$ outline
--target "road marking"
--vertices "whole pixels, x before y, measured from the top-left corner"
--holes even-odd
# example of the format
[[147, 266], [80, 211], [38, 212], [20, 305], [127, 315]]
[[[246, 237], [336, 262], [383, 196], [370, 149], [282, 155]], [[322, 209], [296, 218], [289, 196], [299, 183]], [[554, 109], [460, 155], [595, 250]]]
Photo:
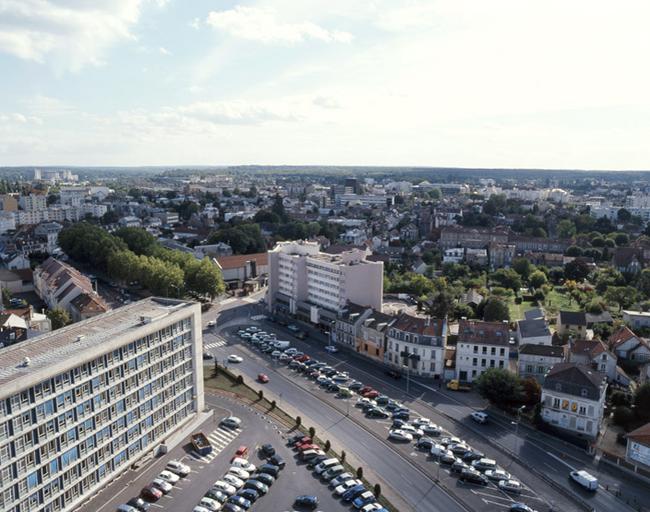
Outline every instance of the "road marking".
[[570, 470], [575, 471], [575, 468], [560, 458], [553, 454], [547, 451], [545, 453], [551, 457], [569, 468]]
[[507, 509], [509, 508], [509, 505], [500, 503], [485, 499], [486, 498], [481, 498], [482, 501], [487, 504], [490, 504]]
[[220, 427], [215, 430], [206, 436], [210, 441], [212, 446], [212, 450], [209, 454], [201, 455], [195, 451], [190, 452], [190, 456], [207, 464], [208, 464], [220, 453], [240, 434], [240, 430], [227, 430], [221, 427]]
[[211, 349], [220, 347], [226, 345], [226, 341], [222, 339], [215, 342], [207, 344], [204, 344], [204, 349]]

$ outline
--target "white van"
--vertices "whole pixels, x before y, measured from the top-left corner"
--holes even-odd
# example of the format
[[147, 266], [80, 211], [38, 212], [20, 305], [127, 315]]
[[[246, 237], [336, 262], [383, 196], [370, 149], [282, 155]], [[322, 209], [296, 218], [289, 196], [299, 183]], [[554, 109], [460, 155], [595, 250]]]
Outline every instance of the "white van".
[[570, 478], [583, 487], [588, 490], [593, 491], [597, 491], [599, 484], [598, 479], [583, 469], [578, 471], [570, 471]]
[[290, 346], [290, 342], [288, 341], [281, 341], [277, 340], [279, 341], [275, 341], [272, 343], [273, 347], [279, 350], [284, 350], [289, 348]]
[[313, 470], [317, 473], [315, 474], [320, 474], [324, 472], [326, 470], [340, 463], [338, 459], [334, 458], [330, 458], [323, 461], [317, 465]]

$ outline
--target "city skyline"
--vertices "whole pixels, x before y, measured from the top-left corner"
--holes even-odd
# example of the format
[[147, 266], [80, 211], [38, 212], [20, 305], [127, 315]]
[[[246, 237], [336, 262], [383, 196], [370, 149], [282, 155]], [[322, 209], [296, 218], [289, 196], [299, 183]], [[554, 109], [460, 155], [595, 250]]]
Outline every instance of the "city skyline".
[[650, 10], [644, 3], [631, 1], [616, 6], [602, 2], [535, 2], [525, 6], [510, 0], [489, 3], [446, 1], [338, 1], [299, 3], [285, 1], [223, 2], [163, 0], [104, 1], [85, 10], [72, 0], [7, 2], [0, 9], [0, 66], [5, 70], [0, 103], [0, 165], [52, 165], [103, 166], [285, 164], [647, 170], [650, 152], [644, 145], [650, 106], [644, 92], [650, 84], [650, 75], [640, 64], [650, 46], [642, 25]]

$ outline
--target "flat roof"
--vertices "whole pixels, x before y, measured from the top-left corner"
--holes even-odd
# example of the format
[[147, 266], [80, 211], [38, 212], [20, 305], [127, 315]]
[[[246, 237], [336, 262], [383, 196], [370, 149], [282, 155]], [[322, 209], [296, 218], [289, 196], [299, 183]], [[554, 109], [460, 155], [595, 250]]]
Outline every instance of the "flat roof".
[[[0, 386], [61, 363], [68, 359], [77, 359], [82, 363], [84, 351], [92, 352], [94, 348], [101, 344], [127, 334], [136, 328], [143, 326], [142, 317], [150, 317], [152, 322], [186, 308], [189, 310], [196, 303], [189, 301], [151, 297], [110, 311], [85, 320], [22, 342], [17, 343], [0, 349]], [[28, 366], [23, 365], [27, 356], [30, 362]], [[77, 341], [78, 336], [84, 337]]]

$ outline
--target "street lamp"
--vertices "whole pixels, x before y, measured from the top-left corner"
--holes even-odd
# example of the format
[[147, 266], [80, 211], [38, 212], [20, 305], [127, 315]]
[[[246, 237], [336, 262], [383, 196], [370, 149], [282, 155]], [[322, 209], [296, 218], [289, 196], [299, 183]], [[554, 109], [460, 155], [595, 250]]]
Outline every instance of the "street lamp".
[[410, 368], [412, 361], [419, 362], [420, 356], [416, 354], [405, 351], [401, 351], [400, 355], [405, 363], [403, 366], [405, 366], [407, 371], [407, 384], [406, 393], [408, 396], [410, 389]]
[[510, 423], [515, 425], [515, 451], [518, 455], [519, 447], [519, 435], [518, 437], [519, 424], [521, 420], [521, 414], [524, 409], [525, 409], [525, 405], [520, 406], [522, 407], [517, 408], [516, 412], [516, 416], [517, 420]]

